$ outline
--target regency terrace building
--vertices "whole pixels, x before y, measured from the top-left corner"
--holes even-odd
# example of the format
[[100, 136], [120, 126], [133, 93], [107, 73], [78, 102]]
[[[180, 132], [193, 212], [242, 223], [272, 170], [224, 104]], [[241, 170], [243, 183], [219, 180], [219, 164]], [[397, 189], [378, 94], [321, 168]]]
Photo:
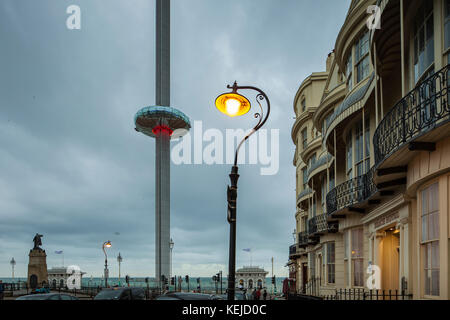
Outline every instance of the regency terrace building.
[[[327, 58], [325, 72], [314, 73], [302, 82], [294, 99], [295, 123], [292, 129], [292, 138], [296, 146], [294, 158], [297, 180], [296, 241], [289, 249], [290, 290], [298, 293], [337, 297], [336, 292], [346, 291], [345, 299], [367, 296], [370, 288], [398, 297], [411, 297], [415, 299], [450, 299], [450, 240], [450, 108], [449, 104], [450, 18], [450, 0], [353, 0], [342, 28], [338, 35], [333, 52]], [[381, 16], [380, 29], [369, 29], [367, 23], [369, 5], [378, 5]]]

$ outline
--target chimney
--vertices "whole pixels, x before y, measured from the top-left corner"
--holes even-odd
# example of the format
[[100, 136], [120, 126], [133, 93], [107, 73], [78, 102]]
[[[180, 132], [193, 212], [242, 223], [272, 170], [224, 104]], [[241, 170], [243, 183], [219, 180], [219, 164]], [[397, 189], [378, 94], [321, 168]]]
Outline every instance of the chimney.
[[331, 65], [335, 55], [335, 50], [333, 50], [333, 51], [329, 53], [326, 61], [326, 72], [329, 72], [331, 68]]

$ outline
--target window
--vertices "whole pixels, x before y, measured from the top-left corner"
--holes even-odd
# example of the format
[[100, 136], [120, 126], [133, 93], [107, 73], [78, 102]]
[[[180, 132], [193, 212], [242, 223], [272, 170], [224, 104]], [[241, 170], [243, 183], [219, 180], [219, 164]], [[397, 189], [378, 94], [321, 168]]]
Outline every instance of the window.
[[349, 245], [350, 231], [346, 230], [344, 233], [344, 283], [347, 285], [349, 285], [348, 269], [349, 253]]
[[329, 190], [332, 190], [335, 186], [334, 169], [332, 171], [330, 168], [329, 177]]
[[370, 171], [370, 142], [371, 138], [370, 131], [370, 118], [368, 117], [366, 117], [364, 125], [365, 127], [365, 172], [366, 173]]
[[355, 158], [356, 176], [360, 176], [364, 174], [364, 160], [363, 139], [363, 133], [362, 122], [361, 122], [359, 123], [358, 123], [355, 129]]
[[303, 190], [306, 190], [308, 186], [307, 185], [307, 167], [306, 167], [302, 169], [303, 185]]
[[301, 102], [302, 113], [303, 112], [305, 112], [306, 108], [306, 100], [303, 98]]
[[307, 136], [307, 128], [303, 129], [301, 133], [302, 137], [302, 141], [303, 149], [304, 151], [307, 147], [307, 141], [308, 143]]
[[424, 1], [424, 2], [418, 11], [415, 19], [414, 34], [414, 75], [416, 84], [420, 80], [422, 76], [430, 67], [434, 62], [434, 30], [433, 7], [433, 1]]
[[312, 198], [312, 207], [310, 209], [310, 217], [315, 217], [316, 215], [316, 198], [314, 195]]
[[321, 184], [321, 197], [322, 213], [326, 213], [326, 203], [327, 185], [327, 180], [326, 176], [323, 176]]
[[309, 160], [309, 163], [308, 165], [311, 169], [312, 164], [313, 166], [316, 161], [316, 153], [314, 153]]
[[353, 82], [352, 78], [353, 70], [353, 65], [352, 52], [350, 52], [346, 63], [346, 70], [347, 86], [349, 91], [351, 91], [353, 87]]
[[324, 120], [322, 124], [322, 135], [324, 136], [326, 132], [326, 128], [327, 129], [330, 122], [331, 117], [332, 117], [334, 112], [333, 111], [327, 115]]
[[[358, 177], [363, 175], [367, 173], [370, 169], [370, 118], [366, 116], [364, 123], [364, 130], [362, 120], [358, 123], [351, 129], [347, 135], [346, 142], [346, 161], [347, 179], [349, 180], [353, 178], [353, 176]], [[353, 163], [353, 155], [354, 157], [354, 166]]]
[[353, 159], [352, 138], [352, 132], [350, 131], [347, 136], [346, 141], [346, 165], [347, 177], [348, 179], [352, 179]]
[[440, 274], [439, 239], [439, 228], [438, 185], [437, 183], [422, 191], [421, 197], [422, 201], [421, 206], [421, 226], [422, 230], [421, 239], [421, 246], [423, 259], [424, 281], [424, 295], [439, 296], [440, 292], [439, 283]]
[[[446, 50], [450, 48], [450, 0], [445, 0], [445, 43], [445, 47], [444, 49]], [[449, 53], [448, 58], [450, 58], [450, 54]]]
[[355, 49], [355, 59], [357, 75], [357, 83], [361, 82], [364, 79], [369, 75], [369, 34], [367, 31], [359, 40], [356, 44]]
[[332, 284], [336, 283], [335, 282], [335, 244], [334, 242], [330, 242], [326, 244], [327, 258], [327, 283]]
[[363, 125], [362, 121], [358, 123], [355, 129], [355, 164], [357, 176], [360, 176], [366, 173], [370, 170], [370, 120], [367, 116], [364, 122], [365, 129], [365, 133], [363, 136]]
[[363, 256], [363, 229], [361, 228], [351, 230], [351, 254], [352, 266], [353, 282], [353, 286], [360, 287], [364, 286], [364, 279]]

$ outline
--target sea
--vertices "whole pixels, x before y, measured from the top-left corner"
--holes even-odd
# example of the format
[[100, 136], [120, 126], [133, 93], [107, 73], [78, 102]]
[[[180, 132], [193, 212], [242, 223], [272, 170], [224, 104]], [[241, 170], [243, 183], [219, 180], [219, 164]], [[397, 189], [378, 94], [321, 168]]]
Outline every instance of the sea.
[[[215, 283], [211, 277], [190, 277], [189, 282], [189, 290], [197, 290], [200, 285], [201, 291], [216, 291]], [[94, 277], [82, 277], [82, 287], [95, 287], [104, 285], [104, 278]], [[135, 278], [131, 277], [129, 283], [131, 287], [147, 287], [147, 283], [145, 281], [145, 277], [137, 277]], [[119, 279], [116, 277], [108, 278], [108, 285], [112, 286], [119, 285], [125, 285], [125, 277], [121, 278], [119, 284]], [[16, 277], [14, 279], [5, 277], [0, 279], [5, 283], [9, 283], [26, 282], [28, 278]], [[278, 292], [281, 291], [284, 278], [276, 278], [276, 288]], [[158, 287], [154, 278], [148, 277], [149, 281], [148, 286], [151, 288]], [[271, 291], [272, 285], [272, 281], [271, 277], [266, 277], [266, 288]], [[183, 290], [188, 290], [188, 286], [183, 275], [181, 286]], [[222, 283], [223, 293], [227, 287], [227, 278], [223, 276]], [[217, 283], [218, 288], [220, 291], [220, 283]], [[174, 288], [173, 284], [170, 288]]]

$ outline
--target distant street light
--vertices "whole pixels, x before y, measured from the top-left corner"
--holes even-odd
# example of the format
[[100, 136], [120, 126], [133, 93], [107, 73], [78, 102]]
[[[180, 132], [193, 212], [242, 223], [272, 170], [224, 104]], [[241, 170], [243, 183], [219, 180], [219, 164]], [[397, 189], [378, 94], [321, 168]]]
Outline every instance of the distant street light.
[[[270, 114], [270, 102], [266, 94], [261, 90], [255, 87], [249, 86], [238, 86], [236, 82], [231, 86], [227, 86], [228, 89], [232, 89], [232, 92], [223, 94], [218, 97], [215, 102], [216, 108], [221, 112], [231, 117], [235, 117], [243, 115], [249, 112], [251, 108], [250, 101], [245, 97], [237, 93], [238, 90], [252, 90], [258, 92], [256, 96], [256, 101], [259, 105], [260, 111], [253, 116], [258, 119], [258, 123], [253, 128], [250, 133], [245, 136], [238, 146], [235, 153], [234, 165], [229, 176], [232, 184], [227, 189], [228, 211], [227, 219], [230, 226], [229, 268], [228, 281], [228, 300], [235, 300], [235, 276], [236, 254], [236, 211], [237, 189], [237, 183], [239, 178], [237, 162], [240, 148], [245, 141], [265, 124]], [[263, 119], [264, 112], [260, 101], [265, 100], [267, 105], [267, 113]]]
[[105, 268], [104, 272], [105, 284], [106, 289], [108, 286], [108, 270], [107, 259], [107, 255], [105, 249], [105, 248], [109, 248], [113, 245], [111, 245], [111, 241], [107, 240], [109, 241], [104, 242], [102, 246], [102, 249], [105, 255]]
[[172, 252], [174, 247], [174, 243], [172, 238], [171, 238], [169, 243], [170, 253], [170, 271], [169, 278], [171, 278], [172, 272]]
[[12, 282], [14, 282], [14, 270], [16, 263], [15, 259], [13, 258], [15, 257], [13, 257], [10, 262], [12, 269]]
[[119, 251], [119, 254], [117, 258], [117, 259], [119, 266], [119, 286], [121, 286], [121, 272], [120, 274], [121, 263], [123, 259]]

